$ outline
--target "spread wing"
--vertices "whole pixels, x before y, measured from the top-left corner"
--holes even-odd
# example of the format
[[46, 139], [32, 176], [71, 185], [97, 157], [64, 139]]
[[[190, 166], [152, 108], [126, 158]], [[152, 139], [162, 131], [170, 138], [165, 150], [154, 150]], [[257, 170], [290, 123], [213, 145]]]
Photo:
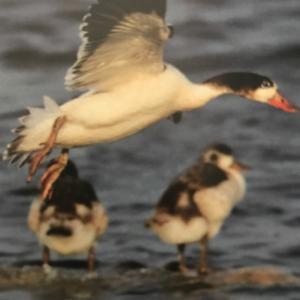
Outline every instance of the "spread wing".
[[144, 72], [156, 73], [164, 71], [163, 54], [163, 47], [164, 43], [172, 34], [170, 27], [166, 25], [164, 18], [166, 10], [166, 0], [98, 0], [98, 2], [90, 7], [88, 14], [84, 18], [80, 30], [82, 42], [77, 55], [77, 60], [73, 66], [68, 70], [65, 80], [66, 87], [70, 89], [93, 89], [99, 91], [108, 90], [137, 75], [138, 72]]

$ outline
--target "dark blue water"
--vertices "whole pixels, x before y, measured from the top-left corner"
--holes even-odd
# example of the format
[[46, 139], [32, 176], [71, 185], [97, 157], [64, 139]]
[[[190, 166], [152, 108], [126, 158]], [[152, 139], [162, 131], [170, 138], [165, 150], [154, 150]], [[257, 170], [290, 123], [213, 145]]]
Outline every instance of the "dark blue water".
[[[151, 213], [155, 203], [170, 180], [181, 170], [193, 162], [203, 147], [212, 142], [221, 141], [232, 145], [242, 160], [253, 167], [247, 177], [248, 191], [245, 199], [226, 223], [220, 235], [212, 242], [210, 260], [213, 265], [228, 268], [243, 266], [270, 265], [279, 266], [299, 274], [300, 262], [300, 141], [299, 136], [300, 122], [298, 114], [290, 115], [260, 104], [228, 96], [212, 102], [203, 109], [185, 114], [181, 125], [175, 125], [167, 120], [161, 122], [128, 139], [114, 143], [73, 150], [72, 157], [77, 162], [82, 176], [92, 182], [108, 211], [111, 220], [109, 230], [98, 246], [99, 269], [103, 267], [110, 272], [118, 272], [118, 266], [129, 261], [133, 261], [151, 269], [162, 266], [175, 259], [175, 249], [162, 243], [142, 226]], [[248, 1], [232, 0], [171, 0], [169, 4], [168, 20], [175, 26], [176, 34], [167, 47], [166, 58], [199, 82], [212, 75], [229, 70], [250, 70], [268, 75], [279, 85], [281, 90], [292, 102], [300, 104], [300, 38], [300, 0], [252, 0]], [[64, 90], [63, 81], [66, 70], [74, 61], [79, 43], [78, 30], [79, 23], [90, 1], [78, 0], [74, 1], [0, 0], [0, 97], [1, 101], [0, 122], [1, 148], [12, 138], [9, 130], [17, 125], [16, 118], [20, 116], [26, 106], [41, 106], [43, 94], [49, 95], [61, 103], [73, 96]], [[26, 221], [28, 209], [33, 197], [25, 183], [26, 170], [0, 163], [0, 265], [11, 265], [21, 262], [31, 262], [40, 259], [40, 249], [35, 238], [27, 228]], [[284, 299], [296, 300], [300, 298], [299, 290], [290, 288], [256, 289], [201, 290], [195, 288], [190, 294], [183, 290], [165, 290], [158, 286], [140, 282], [138, 289], [130, 288], [117, 292], [110, 290], [103, 296], [100, 290], [84, 299], [201, 299]], [[60, 290], [55, 293], [14, 290], [0, 294], [1, 299], [48, 299], [52, 297], [71, 299], [76, 297]], [[187, 255], [195, 262], [198, 254], [197, 246], [190, 246]]]

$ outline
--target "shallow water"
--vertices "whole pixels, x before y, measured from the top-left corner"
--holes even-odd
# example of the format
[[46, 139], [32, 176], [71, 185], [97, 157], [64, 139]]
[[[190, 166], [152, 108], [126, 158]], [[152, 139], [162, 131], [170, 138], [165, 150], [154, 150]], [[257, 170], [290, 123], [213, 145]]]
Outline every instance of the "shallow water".
[[[165, 265], [175, 259], [175, 249], [162, 243], [142, 226], [152, 212], [155, 203], [169, 181], [182, 169], [192, 163], [204, 146], [215, 141], [222, 141], [232, 145], [243, 161], [253, 167], [247, 176], [248, 192], [244, 202], [240, 204], [224, 227], [221, 233], [211, 244], [210, 260], [212, 265], [224, 268], [244, 266], [269, 265], [279, 266], [299, 274], [300, 260], [300, 205], [299, 116], [286, 114], [262, 105], [227, 96], [211, 103], [201, 110], [185, 114], [180, 126], [165, 120], [130, 138], [115, 143], [74, 150], [71, 155], [80, 168], [81, 175], [92, 182], [110, 215], [110, 228], [98, 246], [99, 270], [104, 269], [113, 274], [119, 272], [119, 267], [132, 268], [132, 264], [150, 269]], [[248, 1], [232, 0], [169, 0], [168, 20], [175, 26], [176, 34], [167, 47], [166, 59], [183, 70], [192, 78], [199, 82], [214, 74], [228, 70], [249, 70], [267, 74], [276, 81], [287, 98], [299, 105], [300, 53], [300, 2], [296, 0], [275, 1], [271, 0], [252, 0]], [[26, 106], [40, 105], [44, 93], [62, 102], [72, 97], [63, 87], [64, 72], [74, 60], [79, 42], [77, 30], [80, 21], [90, 1], [82, 0], [71, 1], [0, 0], [1, 37], [0, 50], [0, 97], [1, 101], [0, 122], [1, 148], [12, 138], [9, 129], [15, 127], [17, 117], [22, 114]], [[34, 196], [34, 186], [25, 185], [25, 171], [2, 163], [0, 169], [1, 202], [0, 207], [0, 265], [30, 264], [40, 258], [40, 249], [34, 237], [26, 226], [26, 217], [29, 205]], [[81, 299], [181, 299], [267, 299], [299, 299], [299, 289], [275, 287], [263, 290], [251, 287], [225, 290], [205, 290], [196, 288], [189, 292], [185, 290], [164, 289], [142, 279], [134, 285], [130, 285], [119, 291], [101, 294], [101, 288], [90, 298], [88, 293], [75, 293]], [[0, 293], [0, 299], [26, 299], [75, 298], [72, 288], [39, 291], [14, 289]], [[198, 250], [196, 246], [190, 246], [188, 253], [192, 263], [196, 261]]]

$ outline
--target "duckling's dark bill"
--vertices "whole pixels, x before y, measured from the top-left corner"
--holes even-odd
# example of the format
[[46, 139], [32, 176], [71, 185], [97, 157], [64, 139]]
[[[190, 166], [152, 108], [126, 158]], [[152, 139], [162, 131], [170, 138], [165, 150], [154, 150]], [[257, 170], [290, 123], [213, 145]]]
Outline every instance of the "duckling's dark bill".
[[286, 112], [300, 112], [300, 107], [297, 106], [293, 104], [289, 103], [289, 101], [283, 97], [283, 95], [279, 92], [278, 91], [274, 98], [271, 98], [268, 102], [270, 105], [282, 110]]

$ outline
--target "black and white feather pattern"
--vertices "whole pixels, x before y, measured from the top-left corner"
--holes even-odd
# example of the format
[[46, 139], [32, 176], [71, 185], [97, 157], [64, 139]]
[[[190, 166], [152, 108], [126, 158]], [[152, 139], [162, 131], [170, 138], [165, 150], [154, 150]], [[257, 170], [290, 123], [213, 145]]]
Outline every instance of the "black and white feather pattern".
[[77, 60], [73, 66], [68, 70], [65, 80], [66, 87], [70, 89], [82, 89], [107, 90], [114, 86], [120, 84], [122, 80], [126, 81], [140, 70], [151, 72], [158, 72], [163, 70], [163, 44], [171, 36], [171, 30], [166, 24], [164, 20], [166, 9], [166, 0], [98, 0], [98, 3], [91, 6], [80, 27], [80, 34], [82, 42], [77, 55]]

